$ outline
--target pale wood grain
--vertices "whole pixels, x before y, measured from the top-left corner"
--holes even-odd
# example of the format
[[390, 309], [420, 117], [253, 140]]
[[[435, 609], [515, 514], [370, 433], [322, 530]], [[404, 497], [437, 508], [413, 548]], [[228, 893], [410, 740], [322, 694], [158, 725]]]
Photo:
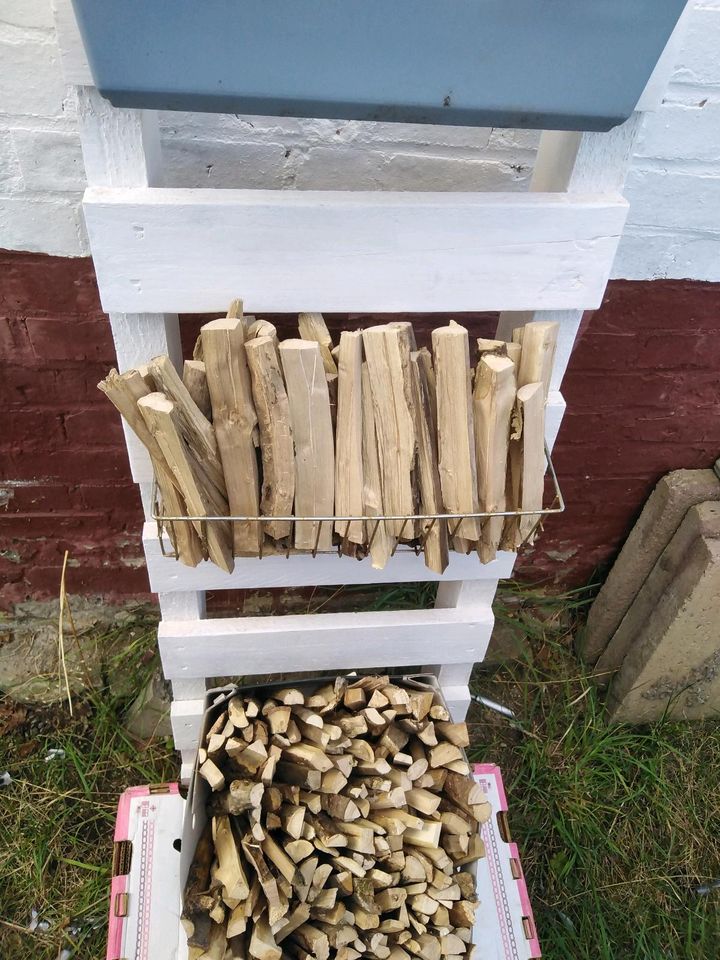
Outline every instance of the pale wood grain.
[[[412, 480], [415, 457], [416, 438], [411, 404], [410, 349], [409, 340], [402, 330], [388, 325], [380, 325], [363, 330], [363, 340], [374, 408], [380, 466], [383, 509], [386, 515], [395, 516], [413, 514], [415, 507]], [[408, 525], [401, 520], [387, 520], [387, 531], [397, 538], [407, 532]]]
[[[465, 328], [452, 322], [449, 326], [433, 329], [432, 340], [437, 395], [439, 468], [444, 505], [448, 513], [474, 513], [479, 511], [470, 375], [468, 334]], [[480, 537], [480, 524], [477, 518], [466, 518], [461, 521], [455, 532], [456, 549], [468, 549], [463, 540], [473, 544]]]
[[[482, 355], [477, 368], [473, 395], [475, 439], [479, 501], [481, 510], [489, 512], [506, 510], [506, 484], [510, 422], [516, 392], [513, 360], [509, 358], [496, 355], [491, 352]], [[479, 553], [483, 564], [495, 559], [504, 524], [504, 517], [493, 517], [485, 520], [482, 527]]]
[[208, 420], [212, 420], [212, 410], [204, 362], [200, 360], [184, 360], [183, 369], [183, 382], [192, 398], [202, 413]]
[[[334, 507], [334, 443], [327, 383], [319, 345], [315, 342], [299, 340], [285, 340], [278, 346], [287, 390], [295, 452], [295, 515], [300, 516], [332, 516]], [[332, 545], [332, 522], [316, 523], [306, 521], [295, 523], [295, 546], [299, 549], [329, 550]]]
[[[217, 514], [219, 505], [210, 498], [200, 476], [191, 452], [185, 443], [181, 434], [180, 419], [176, 412], [176, 405], [161, 393], [152, 393], [138, 400], [138, 406], [149, 430], [160, 447], [170, 470], [181, 490], [192, 515], [200, 517]], [[195, 520], [195, 526], [199, 536], [205, 533], [210, 559], [222, 570], [230, 574], [233, 569], [233, 556], [230, 524], [222, 522], [209, 522], [205, 524]]]
[[[258, 336], [245, 342], [247, 360], [251, 376], [253, 398], [258, 418], [263, 472], [260, 510], [264, 516], [288, 516], [292, 514], [295, 488], [294, 451], [288, 398], [281, 370], [275, 339], [270, 336]], [[276, 540], [290, 535], [291, 525], [289, 521], [269, 521], [263, 525], [267, 533]]]
[[[253, 433], [257, 425], [257, 421], [244, 343], [244, 326], [242, 316], [210, 321], [201, 328], [203, 354], [213, 413], [213, 423], [225, 478], [230, 513], [236, 515], [255, 516], [259, 515], [259, 485], [258, 468]], [[261, 524], [250, 521], [233, 521], [233, 552], [237, 556], [258, 555], [263, 535]]]
[[[363, 510], [366, 516], [380, 516], [383, 512], [381, 477], [375, 415], [369, 371], [366, 361], [362, 366], [362, 456], [363, 478]], [[367, 532], [372, 569], [383, 570], [391, 556], [395, 540], [390, 536], [384, 520], [380, 520], [375, 524], [368, 521]]]
[[[362, 396], [362, 332], [342, 331], [339, 344], [335, 469], [335, 511], [338, 516], [363, 516], [363, 487], [362, 424], [363, 409]], [[359, 520], [350, 522], [338, 521], [334, 530], [345, 540], [352, 544], [363, 544], [365, 540], [365, 523]]]

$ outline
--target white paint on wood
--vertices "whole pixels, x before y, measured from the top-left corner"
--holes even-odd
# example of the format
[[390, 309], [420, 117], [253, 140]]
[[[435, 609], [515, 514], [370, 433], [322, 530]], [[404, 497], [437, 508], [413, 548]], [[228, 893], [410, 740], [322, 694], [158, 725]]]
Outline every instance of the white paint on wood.
[[248, 311], [291, 311], [308, 308], [331, 311], [554, 309], [598, 307], [628, 208], [618, 196], [509, 195], [505, 194], [368, 193], [91, 188], [86, 192], [84, 206], [103, 304], [106, 310], [143, 311], [211, 311], [223, 309], [241, 289]]
[[494, 620], [488, 608], [479, 610], [427, 610], [231, 618], [197, 621], [164, 622], [160, 624], [158, 638], [165, 676], [171, 679], [239, 674], [248, 676], [271, 673], [281, 665], [284, 672], [341, 670], [342, 669], [416, 665], [436, 660], [444, 662], [476, 662], [484, 657]]
[[175, 750], [196, 749], [197, 745], [204, 705], [204, 698], [192, 700], [176, 700], [172, 703], [170, 716]]
[[158, 121], [156, 112], [114, 108], [93, 86], [76, 87], [76, 107], [87, 179], [90, 186], [124, 188], [162, 186], [162, 170]]
[[[146, 522], [143, 531], [143, 541], [151, 591], [167, 593], [180, 591], [266, 588], [300, 586], [437, 581], [441, 578], [426, 568], [423, 556], [401, 547], [383, 570], [374, 570], [368, 557], [361, 561], [348, 557], [339, 557], [336, 553], [318, 554], [315, 558], [301, 554], [293, 554], [287, 560], [283, 554], [267, 555], [261, 559], [236, 558], [233, 575], [226, 574], [209, 561], [201, 562], [197, 568], [190, 569], [168, 556], [163, 558], [155, 522]], [[513, 553], [499, 553], [497, 559], [486, 565], [481, 564], [476, 554], [462, 555], [451, 552], [449, 565], [443, 576], [453, 580], [471, 579], [494, 580], [510, 576], [515, 557]], [[169, 540], [165, 539], [165, 549], [170, 550]]]

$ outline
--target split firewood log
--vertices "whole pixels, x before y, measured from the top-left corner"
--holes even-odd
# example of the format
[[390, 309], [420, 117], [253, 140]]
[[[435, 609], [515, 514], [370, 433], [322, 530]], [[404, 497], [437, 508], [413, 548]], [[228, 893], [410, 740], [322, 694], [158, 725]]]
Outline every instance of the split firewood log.
[[[472, 863], [485, 854], [478, 830], [490, 812], [482, 787], [471, 778], [463, 749], [470, 743], [464, 723], [454, 723], [433, 689], [379, 675], [334, 682], [310, 691], [290, 687], [274, 691], [263, 700], [238, 694], [222, 704], [204, 736], [199, 776], [207, 782], [208, 825], [201, 838], [185, 891], [183, 917], [192, 956], [251, 957], [255, 960], [279, 960], [284, 955], [301, 960], [358, 960], [362, 957], [434, 960], [469, 958], [476, 897]], [[294, 726], [298, 737], [287, 737]]]

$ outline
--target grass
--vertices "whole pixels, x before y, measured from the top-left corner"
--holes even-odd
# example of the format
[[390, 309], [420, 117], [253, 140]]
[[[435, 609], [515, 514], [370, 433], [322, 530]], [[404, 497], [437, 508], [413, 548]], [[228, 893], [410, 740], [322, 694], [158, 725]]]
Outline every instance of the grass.
[[716, 722], [684, 724], [665, 721], [641, 728], [607, 724], [598, 690], [582, 672], [571, 650], [572, 635], [585, 599], [581, 593], [542, 599], [513, 592], [499, 603], [498, 617], [515, 624], [529, 640], [527, 656], [491, 674], [476, 673], [475, 689], [515, 710], [516, 724], [475, 707], [471, 716], [475, 757], [497, 760], [503, 769], [510, 800], [511, 825], [521, 853], [545, 956], [554, 960], [681, 960], [713, 960], [720, 956], [720, 890], [699, 894], [696, 889], [720, 877], [720, 727]]
[[[125, 733], [120, 717], [134, 694], [119, 696], [110, 692], [110, 675], [119, 670], [135, 679], [135, 694], [153, 669], [149, 656], [155, 642], [154, 632], [149, 625], [124, 650], [121, 663], [109, 663], [108, 677], [82, 701], [74, 703], [74, 717], [69, 717], [67, 703], [50, 710], [25, 711], [8, 701], [0, 701], [0, 774], [7, 769], [14, 778], [10, 786], [0, 789], [0, 957], [4, 960], [57, 960], [66, 949], [76, 958], [104, 958], [113, 831], [119, 794], [129, 785], [177, 779], [177, 764], [170, 743], [161, 741], [140, 745]], [[46, 761], [50, 749], [63, 749], [65, 756]], [[29, 931], [34, 909], [42, 926]]]
[[[478, 668], [474, 689], [516, 711], [515, 723], [474, 706], [470, 716], [474, 758], [499, 762], [508, 788], [511, 826], [520, 847], [545, 957], [551, 960], [714, 960], [720, 957], [720, 891], [700, 895], [695, 888], [720, 877], [720, 732], [717, 723], [683, 725], [666, 722], [643, 728], [611, 727], [604, 720], [601, 699], [571, 653], [571, 639], [588, 598], [582, 590], [557, 599], [513, 586], [502, 592], [496, 616], [526, 639], [526, 655], [491, 672]], [[0, 960], [57, 960], [64, 948], [83, 959], [103, 957], [113, 829], [118, 795], [128, 785], [174, 779], [178, 764], [167, 742], [137, 745], [123, 730], [121, 717], [129, 698], [112, 694], [107, 681], [76, 706], [71, 720], [66, 707], [26, 713], [7, 701], [0, 702], [0, 773], [7, 768], [15, 780], [0, 792]], [[432, 604], [432, 586], [395, 587], [371, 601], [379, 609]], [[155, 639], [149, 624], [124, 656], [123, 672], [136, 675], [139, 689]], [[29, 931], [32, 907], [49, 928]], [[49, 748], [63, 748], [65, 758], [44, 762]]]

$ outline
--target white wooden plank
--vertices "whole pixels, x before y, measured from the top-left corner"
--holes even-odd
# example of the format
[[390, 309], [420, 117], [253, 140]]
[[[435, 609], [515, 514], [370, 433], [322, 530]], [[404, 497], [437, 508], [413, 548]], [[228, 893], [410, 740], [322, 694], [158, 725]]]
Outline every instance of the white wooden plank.
[[281, 668], [284, 672], [315, 671], [376, 667], [385, 665], [402, 666], [419, 665], [435, 660], [446, 662], [477, 662], [483, 658], [488, 644], [493, 620], [491, 610], [482, 611], [430, 610], [253, 617], [194, 621], [164, 622], [160, 624], [158, 638], [164, 673], [170, 679], [208, 676], [268, 674]]
[[197, 748], [200, 725], [204, 709], [204, 699], [196, 699], [194, 700], [175, 700], [171, 705], [171, 723], [175, 748], [177, 751], [193, 750]]
[[546, 409], [545, 429], [548, 448], [552, 451], [562, 422], [566, 406], [565, 402], [561, 394], [557, 391], [551, 391], [548, 396], [548, 401]]
[[53, 0], [52, 4], [55, 21], [56, 32], [61, 55], [61, 60], [65, 81], [70, 84], [92, 85], [94, 82], [85, 51], [84, 46], [71, 0]]
[[466, 718], [471, 702], [469, 689], [466, 683], [456, 686], [445, 686], [441, 675], [439, 679], [442, 686], [443, 693], [449, 711], [454, 722], [463, 722]]
[[627, 202], [616, 196], [584, 196], [500, 194], [140, 189], [89, 188], [83, 204], [103, 303], [106, 311], [220, 311], [241, 291], [247, 311], [364, 311], [542, 309], [592, 308], [599, 305], [627, 212]]
[[159, 126], [156, 112], [114, 108], [93, 86], [80, 86], [75, 89], [77, 116], [87, 180], [90, 187], [158, 187], [162, 185], [162, 171]]
[[[152, 592], [169, 594], [175, 591], [233, 589], [251, 589], [276, 587], [438, 581], [441, 577], [426, 568], [423, 555], [417, 556], [412, 551], [400, 549], [383, 570], [374, 570], [367, 559], [360, 561], [349, 557], [338, 557], [336, 553], [318, 554], [315, 558], [305, 555], [269, 555], [260, 560], [252, 558], [236, 558], [234, 572], [228, 575], [210, 562], [204, 562], [192, 569], [167, 556], [163, 558], [155, 522], [144, 524], [143, 541]], [[493, 581], [510, 575], [515, 555], [501, 552], [493, 563], [482, 565], [475, 554], [467, 556], [451, 553], [449, 567], [442, 576], [454, 579], [487, 579]], [[169, 551], [170, 545], [166, 539], [165, 546]]]

